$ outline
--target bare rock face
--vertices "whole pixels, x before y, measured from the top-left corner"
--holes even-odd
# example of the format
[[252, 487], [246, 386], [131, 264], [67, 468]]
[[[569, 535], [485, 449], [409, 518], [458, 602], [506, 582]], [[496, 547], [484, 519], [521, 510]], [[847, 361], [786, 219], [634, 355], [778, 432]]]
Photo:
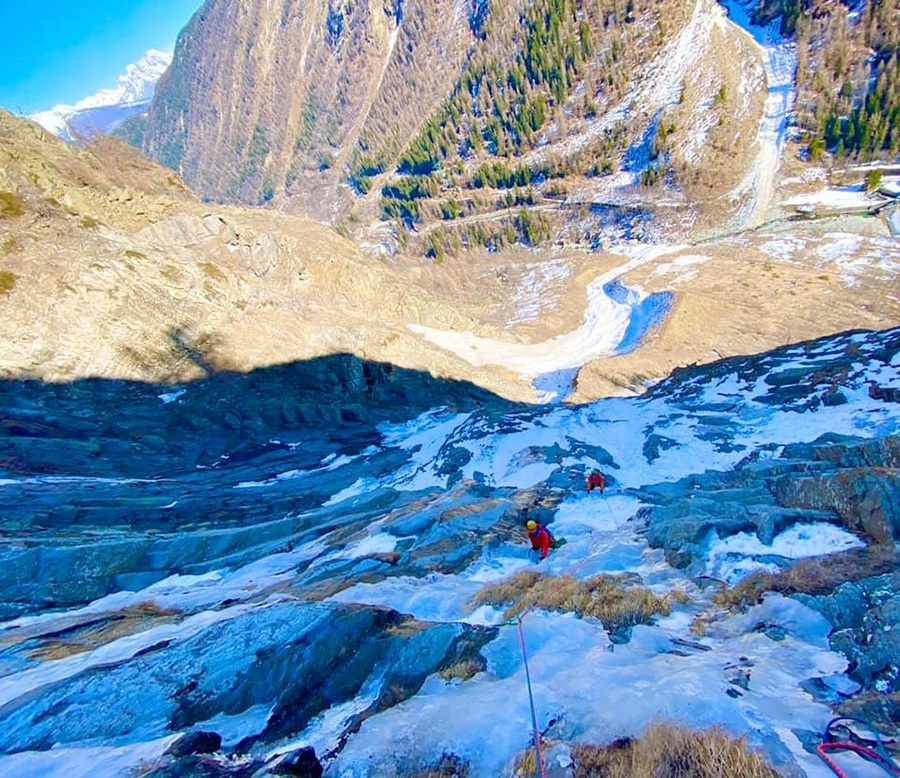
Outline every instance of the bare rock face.
[[[234, 223], [227, 215], [208, 213], [201, 217], [192, 215], [182, 215], [156, 222], [136, 234], [135, 239], [153, 246], [159, 250], [200, 248], [205, 256], [215, 259], [222, 263], [235, 265], [238, 270], [249, 273], [258, 278], [286, 281], [285, 275], [297, 276], [303, 273], [306, 264], [295, 238], [285, 235], [274, 235], [270, 232], [259, 232]], [[275, 278], [279, 270], [283, 271], [280, 278]]]
[[[869, 442], [845, 441], [836, 436], [829, 436], [817, 444], [801, 444], [788, 447], [784, 455], [804, 459], [819, 464], [812, 467], [813, 472], [785, 475], [772, 482], [772, 493], [781, 505], [800, 509], [829, 510], [838, 514], [845, 525], [881, 543], [896, 542], [900, 537], [900, 442], [895, 436]], [[826, 473], [815, 471], [827, 467]]]
[[879, 543], [892, 542], [900, 540], [900, 471], [893, 469], [854, 468], [822, 476], [786, 476], [775, 482], [773, 491], [779, 501], [785, 505], [802, 508], [834, 510], [840, 515], [847, 526], [864, 533]]

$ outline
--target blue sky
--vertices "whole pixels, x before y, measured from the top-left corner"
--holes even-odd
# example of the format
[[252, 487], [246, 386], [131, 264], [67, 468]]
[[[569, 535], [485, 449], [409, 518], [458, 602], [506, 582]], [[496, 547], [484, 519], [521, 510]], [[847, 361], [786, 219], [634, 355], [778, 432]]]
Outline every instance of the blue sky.
[[126, 65], [137, 60], [148, 48], [171, 50], [179, 32], [202, 4], [202, 0], [17, 0], [1, 0], [0, 5], [0, 49], [4, 53], [0, 68], [0, 107], [21, 114], [49, 108], [58, 103], [72, 103], [104, 87], [113, 87]]

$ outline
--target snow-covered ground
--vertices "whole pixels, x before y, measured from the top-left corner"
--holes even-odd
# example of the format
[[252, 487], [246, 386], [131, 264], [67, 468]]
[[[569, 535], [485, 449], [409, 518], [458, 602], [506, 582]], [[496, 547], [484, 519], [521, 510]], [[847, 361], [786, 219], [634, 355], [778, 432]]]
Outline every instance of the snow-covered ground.
[[804, 206], [810, 206], [826, 208], [844, 208], [848, 209], [865, 208], [880, 199], [870, 196], [866, 191], [864, 185], [855, 185], [853, 186], [835, 187], [795, 196], [784, 201], [783, 205]]
[[57, 105], [48, 110], [35, 113], [26, 117], [41, 125], [46, 129], [68, 141], [75, 140], [72, 130], [81, 131], [93, 129], [105, 132], [129, 115], [146, 107], [152, 97], [156, 84], [171, 62], [173, 53], [150, 49], [137, 62], [127, 66], [124, 74], [120, 76], [116, 87], [103, 89], [78, 101], [73, 105]]
[[[802, 238], [788, 234], [775, 234], [759, 246], [761, 251], [774, 259], [785, 262], [811, 265], [817, 269], [827, 272], [836, 272], [843, 283], [850, 287], [860, 284], [860, 278], [871, 278], [873, 269], [883, 273], [885, 277], [893, 277], [900, 269], [900, 247], [895, 239], [884, 237], [871, 237], [841, 232], [830, 232], [819, 236]], [[885, 294], [892, 294], [893, 286], [886, 286]]]

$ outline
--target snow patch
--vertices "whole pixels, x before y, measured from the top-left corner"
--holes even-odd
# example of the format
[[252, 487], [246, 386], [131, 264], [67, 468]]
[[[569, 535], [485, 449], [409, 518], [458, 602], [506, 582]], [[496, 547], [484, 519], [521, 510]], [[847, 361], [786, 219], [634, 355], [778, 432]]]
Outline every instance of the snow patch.
[[627, 289], [617, 279], [623, 274], [660, 256], [681, 250], [681, 246], [661, 246], [635, 252], [627, 263], [595, 278], [587, 288], [587, 305], [582, 325], [576, 330], [539, 343], [525, 344], [480, 337], [470, 333], [434, 329], [415, 324], [408, 324], [409, 329], [431, 342], [456, 354], [475, 366], [490, 364], [501, 365], [531, 381], [541, 376], [578, 368], [594, 359], [633, 349], [648, 328], [660, 323], [668, 310], [660, 296], [648, 296], [639, 289]]
[[759, 150], [756, 160], [742, 180], [731, 193], [731, 199], [742, 204], [737, 220], [742, 226], [753, 226], [763, 221], [772, 196], [775, 175], [778, 169], [787, 129], [789, 115], [793, 107], [796, 93], [794, 81], [797, 64], [796, 45], [779, 35], [777, 19], [764, 28], [751, 24], [746, 8], [735, 0], [725, 0], [729, 20], [748, 34], [759, 47], [766, 75], [768, 91], [764, 114], [757, 135]]
[[708, 549], [707, 575], [732, 584], [749, 573], [761, 568], [773, 571], [777, 566], [758, 562], [753, 558], [763, 556], [777, 556], [793, 560], [836, 553], [865, 546], [863, 542], [843, 528], [824, 523], [795, 524], [774, 537], [771, 545], [764, 545], [755, 534], [747, 532], [738, 533], [721, 539], [713, 531], [707, 541]]
[[47, 751], [28, 751], [0, 757], [0, 774], [11, 776], [30, 776], [44, 778], [94, 778], [101, 775], [110, 776], [119, 776], [143, 774], [145, 767], [161, 757], [167, 749], [180, 737], [180, 733], [151, 741], [115, 747], [71, 748], [52, 748]]

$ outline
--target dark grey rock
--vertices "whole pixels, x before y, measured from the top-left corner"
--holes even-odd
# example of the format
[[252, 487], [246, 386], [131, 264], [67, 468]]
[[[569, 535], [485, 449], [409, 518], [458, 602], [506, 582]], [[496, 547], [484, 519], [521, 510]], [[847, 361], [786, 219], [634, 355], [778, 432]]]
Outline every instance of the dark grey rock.
[[894, 693], [900, 691], [900, 589], [900, 572], [841, 585], [833, 594], [815, 597], [797, 596], [825, 616], [834, 629], [830, 638], [831, 648], [846, 656], [850, 664], [850, 677], [859, 683], [865, 691], [873, 690], [883, 693]]
[[205, 754], [214, 752], [220, 749], [222, 741], [221, 737], [218, 733], [201, 730], [187, 733], [180, 737], [164, 752], [177, 758], [193, 754]]
[[285, 758], [272, 770], [272, 774], [295, 776], [299, 778], [321, 778], [323, 774], [323, 768], [316, 755], [314, 747], [305, 747], [290, 754]]

